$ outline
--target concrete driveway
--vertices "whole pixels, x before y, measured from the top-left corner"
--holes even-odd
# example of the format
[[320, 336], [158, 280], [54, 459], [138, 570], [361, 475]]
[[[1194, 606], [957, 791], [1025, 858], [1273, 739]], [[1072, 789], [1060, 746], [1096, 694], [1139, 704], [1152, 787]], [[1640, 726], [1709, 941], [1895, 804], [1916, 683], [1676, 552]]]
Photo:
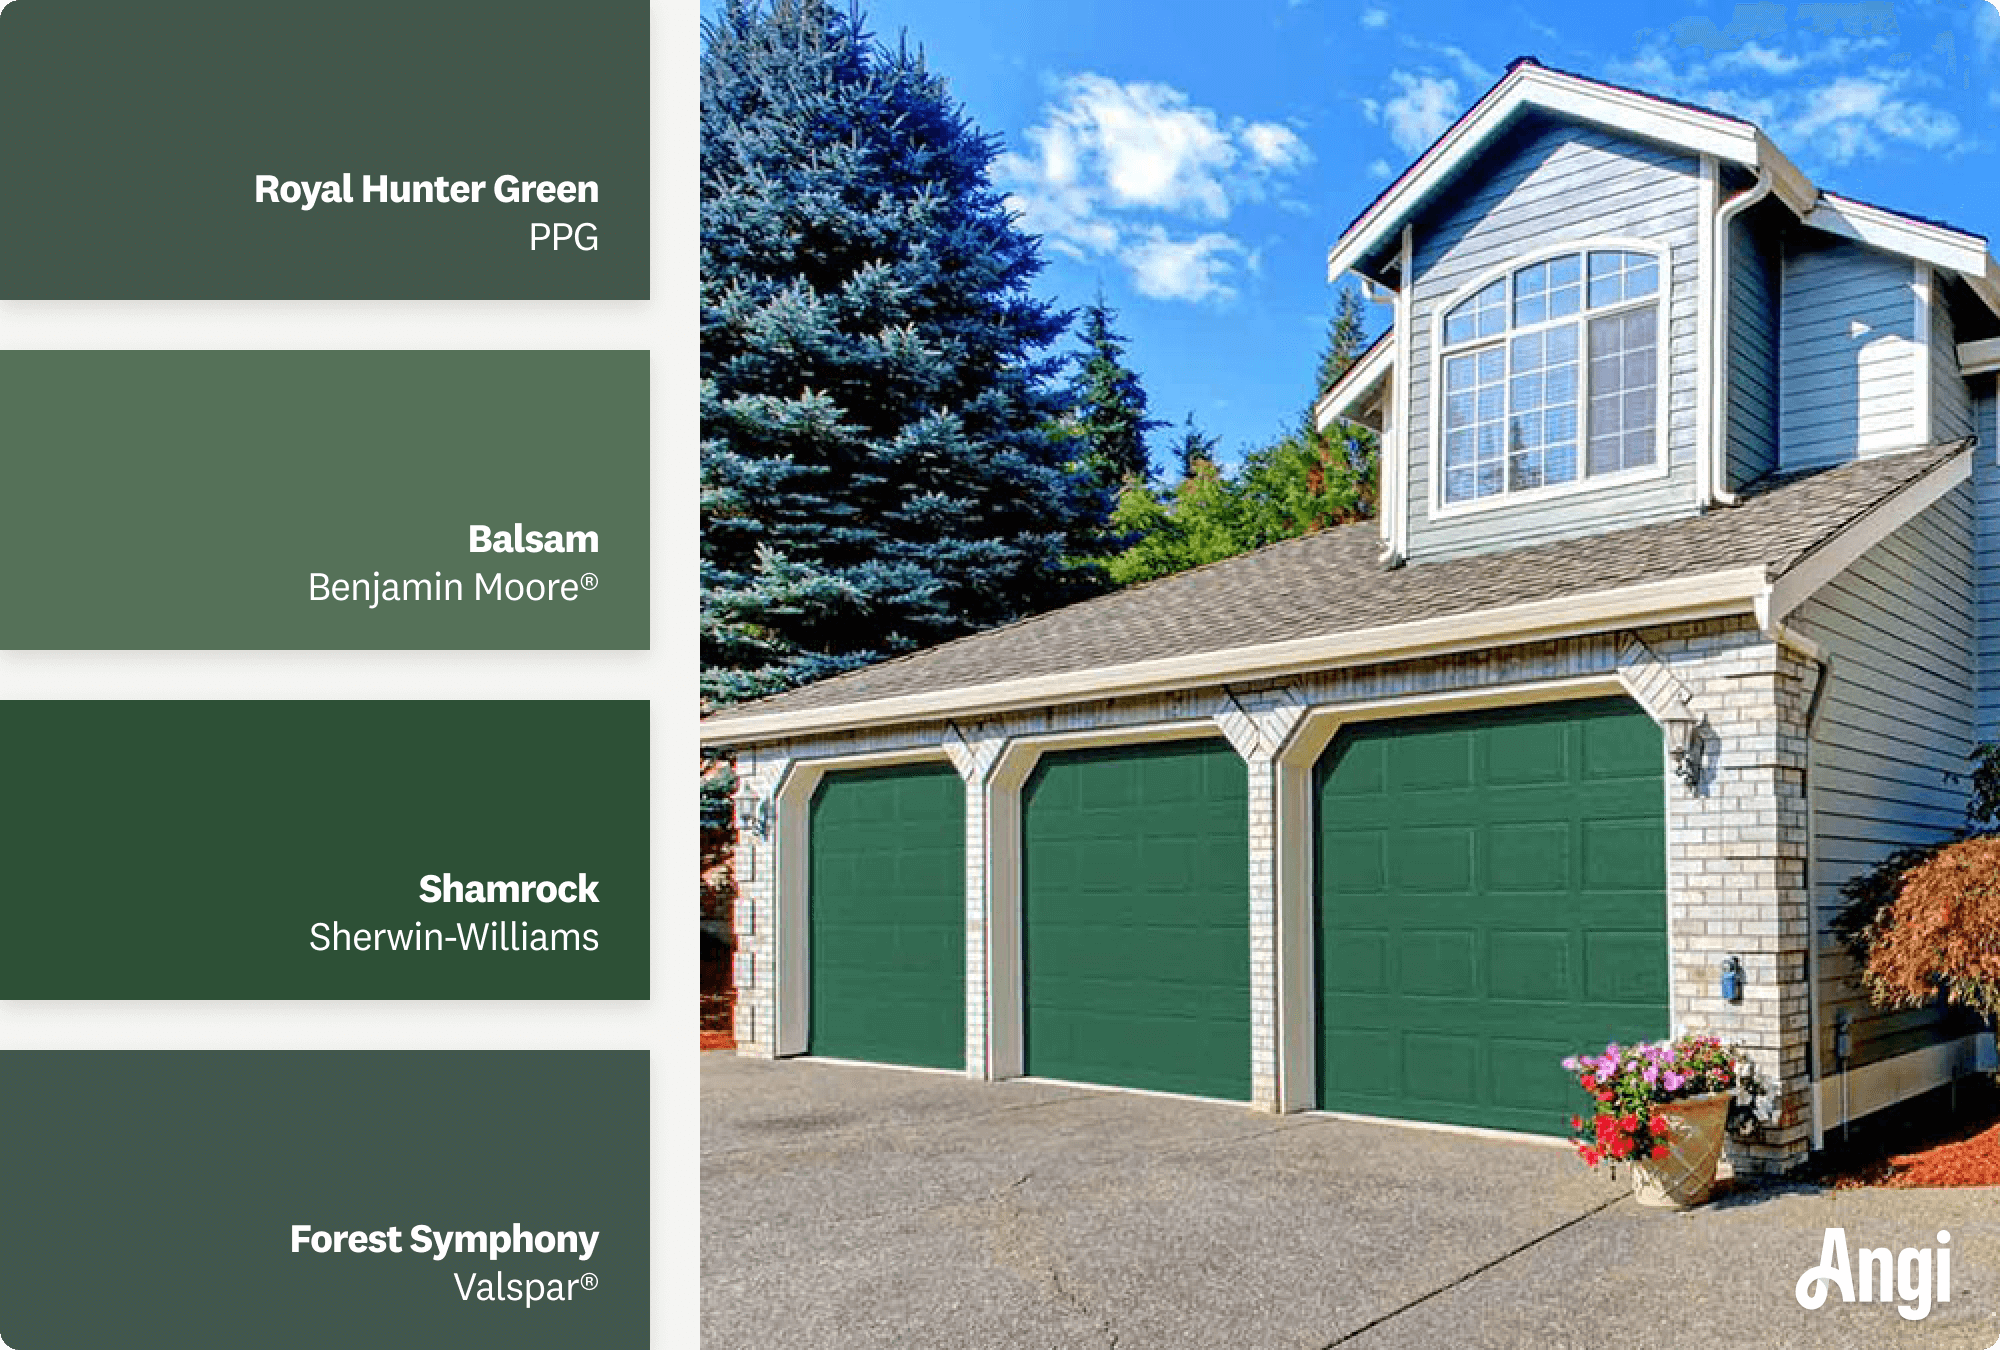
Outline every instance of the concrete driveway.
[[[1923, 1345], [1985, 1350], [2000, 1340], [2000, 1192], [1750, 1191], [1684, 1216], [1642, 1210], [1560, 1147], [1305, 1116], [1272, 1118], [1239, 1107], [1020, 1082], [981, 1085], [955, 1076], [703, 1055], [702, 1322], [707, 1350], [857, 1347], [1120, 1347], [1124, 1350], [1356, 1347], [1771, 1347]], [[1914, 1323], [1880, 1302], [1802, 1310], [1792, 1295], [1799, 1274], [1818, 1262], [1826, 1228], [1844, 1227], [1853, 1246], [1935, 1248], [1940, 1227], [1951, 1232], [1953, 1298]]]

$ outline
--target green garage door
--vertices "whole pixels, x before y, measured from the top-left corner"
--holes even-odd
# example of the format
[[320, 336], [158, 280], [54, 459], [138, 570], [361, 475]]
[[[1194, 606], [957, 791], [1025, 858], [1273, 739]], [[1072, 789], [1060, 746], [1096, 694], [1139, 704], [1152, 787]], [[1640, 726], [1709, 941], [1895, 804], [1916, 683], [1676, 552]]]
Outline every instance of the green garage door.
[[829, 773], [812, 799], [809, 838], [809, 926], [810, 990], [809, 1054], [886, 1063], [961, 1069], [965, 1061], [965, 796], [961, 779], [949, 766], [929, 764]]
[[1242, 760], [1226, 742], [1202, 740], [1056, 753], [1044, 757], [1022, 793], [1022, 896], [1026, 1072], [1035, 1076], [1236, 1099], [1249, 1096], [1247, 775]]
[[1545, 1133], [1561, 1133], [1581, 1098], [1558, 1064], [1565, 1055], [1668, 1032], [1663, 743], [1658, 727], [1629, 701], [1617, 698], [1349, 726], [1318, 764], [1316, 961], [1319, 996], [1319, 1101], [1326, 1109]]

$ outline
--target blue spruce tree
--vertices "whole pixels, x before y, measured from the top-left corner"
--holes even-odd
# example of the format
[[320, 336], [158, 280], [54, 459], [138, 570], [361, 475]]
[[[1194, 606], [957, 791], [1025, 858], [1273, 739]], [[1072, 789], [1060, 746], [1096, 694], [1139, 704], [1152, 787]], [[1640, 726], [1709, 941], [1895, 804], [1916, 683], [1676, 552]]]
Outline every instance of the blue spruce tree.
[[1041, 266], [1037, 241], [1019, 230], [986, 175], [998, 145], [975, 127], [919, 53], [875, 42], [858, 12], [815, 0], [733, 0], [704, 29], [701, 172], [702, 693], [711, 706], [766, 694], [1074, 599], [1097, 581], [1085, 544], [1102, 525], [1103, 496], [1065, 466], [1048, 352], [1066, 318], [1028, 291]]

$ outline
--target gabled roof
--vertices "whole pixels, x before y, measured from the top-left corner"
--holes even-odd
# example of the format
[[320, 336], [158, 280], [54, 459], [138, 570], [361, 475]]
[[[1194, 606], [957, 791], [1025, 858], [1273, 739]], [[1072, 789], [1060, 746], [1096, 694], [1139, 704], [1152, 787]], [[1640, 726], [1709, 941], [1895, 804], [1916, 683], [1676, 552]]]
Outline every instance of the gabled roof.
[[1754, 124], [1731, 115], [1543, 66], [1526, 56], [1513, 62], [1500, 80], [1448, 129], [1353, 221], [1329, 252], [1329, 279], [1353, 270], [1368, 274], [1368, 262], [1384, 252], [1402, 225], [1521, 114], [1533, 111], [1597, 125], [1771, 176], [1774, 195], [1807, 225], [1940, 266], [1962, 275], [1988, 306], [2000, 314], [2000, 266], [1990, 256], [1986, 238], [1931, 221], [1823, 192]]
[[1967, 441], [1769, 479], [1744, 491], [1740, 505], [1682, 519], [1525, 548], [1385, 570], [1378, 566], [1379, 537], [1374, 522], [1335, 528], [1071, 606], [711, 715], [701, 723], [704, 745], [738, 745], [838, 729], [984, 715], [1009, 709], [1143, 693], [1641, 625], [1741, 614], [1777, 621], [1861, 551], [1966, 479], [1971, 467]]

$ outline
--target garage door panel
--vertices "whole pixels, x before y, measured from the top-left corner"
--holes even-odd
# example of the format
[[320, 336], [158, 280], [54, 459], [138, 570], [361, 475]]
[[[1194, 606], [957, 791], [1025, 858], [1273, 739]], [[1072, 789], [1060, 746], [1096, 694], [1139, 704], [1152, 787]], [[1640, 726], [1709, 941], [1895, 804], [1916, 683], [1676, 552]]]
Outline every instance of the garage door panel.
[[[1321, 1105], [1338, 1109], [1559, 1133], [1574, 1101], [1560, 1058], [1611, 1040], [1667, 1034], [1663, 754], [1658, 728], [1627, 700], [1594, 701], [1347, 727], [1320, 762], [1316, 843]], [[1382, 791], [1346, 790], [1351, 764]], [[1458, 765], [1469, 767], [1465, 781], [1448, 786]]]
[[809, 1008], [807, 1049], [814, 1055], [951, 1069], [964, 1064], [965, 889], [963, 784], [949, 765], [908, 765], [828, 773], [810, 807], [808, 905]]
[[1202, 740], [1055, 753], [1045, 756], [1022, 793], [1022, 905], [1025, 1062], [1033, 1076], [1247, 1099], [1249, 1086], [1248, 819], [1246, 770], [1226, 741]]

